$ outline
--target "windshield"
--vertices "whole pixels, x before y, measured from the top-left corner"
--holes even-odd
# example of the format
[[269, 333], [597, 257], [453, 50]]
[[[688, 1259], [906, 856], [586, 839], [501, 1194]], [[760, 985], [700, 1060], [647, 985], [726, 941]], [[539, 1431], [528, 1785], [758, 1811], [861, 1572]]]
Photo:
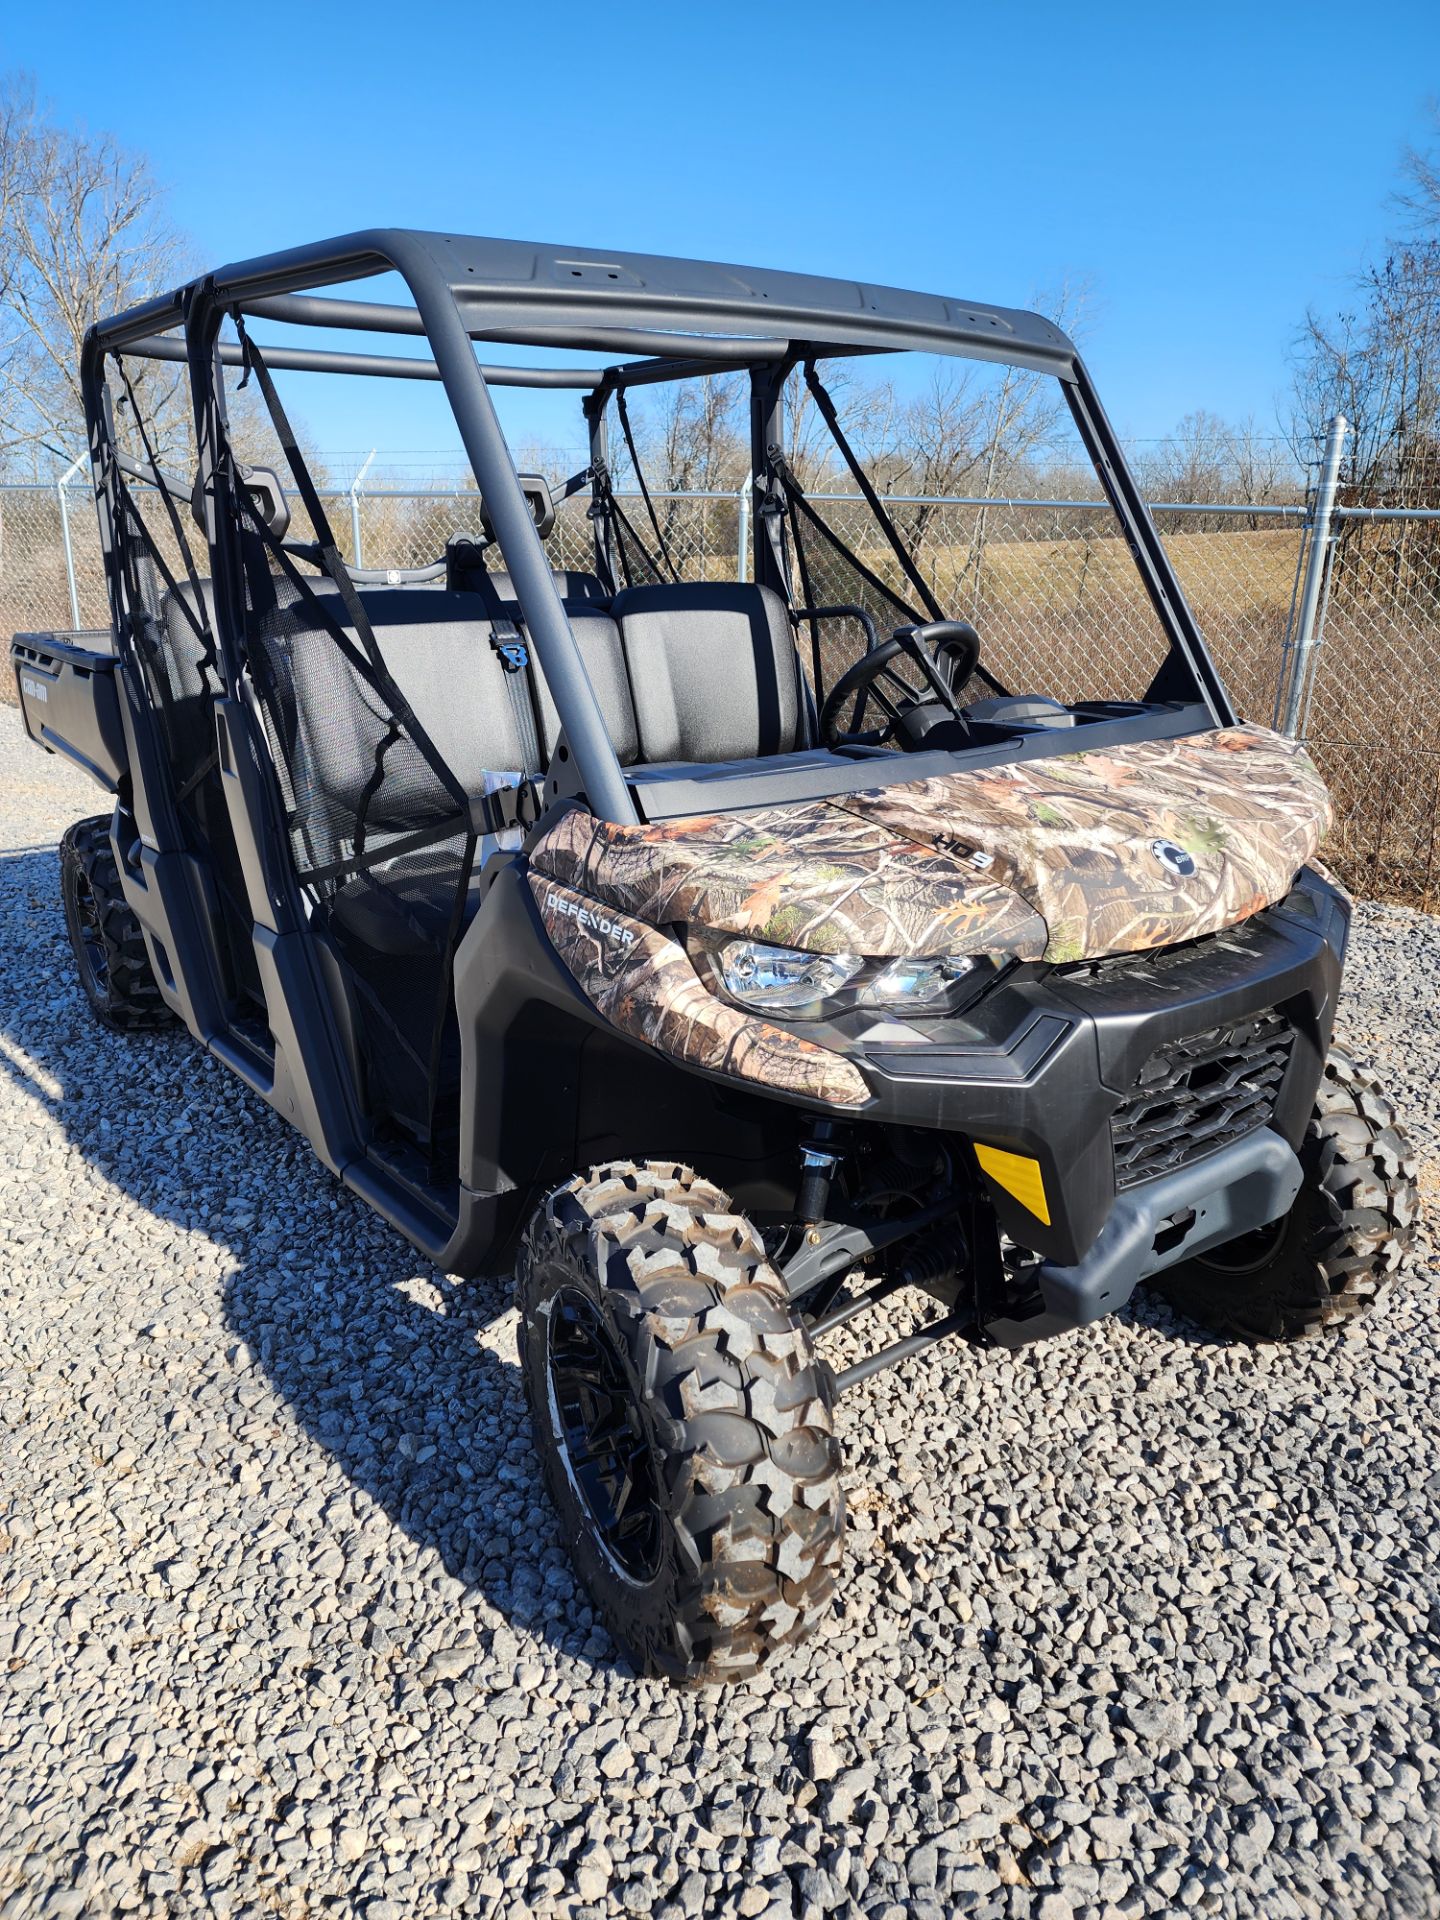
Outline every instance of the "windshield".
[[[781, 405], [780, 493], [768, 506], [751, 494], [750, 383], [745, 374], [720, 375], [649, 388], [631, 397], [622, 424], [612, 406], [608, 459], [620, 515], [618, 559], [626, 579], [716, 580], [757, 577], [757, 543], [778, 552], [793, 606], [862, 608], [881, 639], [900, 624], [942, 617], [970, 621], [981, 636], [984, 677], [974, 682], [974, 698], [1003, 689], [1064, 701], [1144, 699], [1165, 659], [1169, 644], [1056, 378], [1041, 372], [950, 357], [902, 354], [826, 359], [790, 372]], [[859, 618], [831, 615], [801, 621], [801, 657], [818, 696], [864, 651], [869, 634]], [[554, 566], [575, 569], [593, 564], [589, 492], [561, 506], [549, 543]]]

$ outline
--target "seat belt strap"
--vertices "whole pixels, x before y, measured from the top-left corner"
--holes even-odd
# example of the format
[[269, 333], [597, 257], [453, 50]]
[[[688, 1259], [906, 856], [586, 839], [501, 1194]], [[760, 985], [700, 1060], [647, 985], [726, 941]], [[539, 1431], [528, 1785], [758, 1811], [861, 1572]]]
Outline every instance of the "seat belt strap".
[[507, 693], [521, 746], [524, 769], [527, 773], [541, 771], [540, 750], [530, 671], [531, 653], [525, 636], [505, 612], [493, 579], [482, 558], [475, 577], [476, 589], [483, 603], [490, 626], [490, 646], [498, 657], [503, 670]]
[[309, 885], [360, 873], [393, 860], [463, 834], [468, 837], [497, 836], [513, 828], [529, 829], [540, 815], [540, 805], [533, 782], [524, 779], [518, 786], [500, 788], [493, 792], [471, 797], [465, 810], [426, 827], [318, 868], [307, 868], [301, 877]]
[[[592, 530], [592, 540], [596, 573], [608, 598], [613, 600], [618, 590], [611, 546], [618, 546], [613, 521], [613, 507], [608, 469], [597, 461], [589, 470], [591, 486], [591, 501], [586, 511]], [[626, 566], [622, 548], [619, 555], [622, 571]], [[631, 584], [627, 573], [626, 584]]]

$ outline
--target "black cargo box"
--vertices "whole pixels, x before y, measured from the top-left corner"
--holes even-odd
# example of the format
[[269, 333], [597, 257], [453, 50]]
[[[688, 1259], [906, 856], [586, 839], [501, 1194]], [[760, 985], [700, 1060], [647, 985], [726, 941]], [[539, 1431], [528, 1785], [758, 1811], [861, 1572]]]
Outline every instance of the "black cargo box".
[[110, 792], [117, 792], [128, 770], [111, 635], [107, 630], [15, 634], [11, 648], [23, 720], [30, 738], [52, 751], [66, 755]]

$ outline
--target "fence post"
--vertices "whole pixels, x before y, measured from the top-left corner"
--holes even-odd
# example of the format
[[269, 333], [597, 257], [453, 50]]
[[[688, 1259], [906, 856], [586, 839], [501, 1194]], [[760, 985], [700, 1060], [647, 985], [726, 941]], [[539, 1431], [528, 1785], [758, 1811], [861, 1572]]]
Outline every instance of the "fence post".
[[88, 453], [81, 453], [57, 482], [57, 492], [73, 629], [80, 629], [80, 617], [78, 589], [68, 512], [67, 489], [71, 480], [88, 458]]
[[738, 495], [737, 581], [744, 582], [748, 579], [748, 568], [753, 475], [748, 475]]
[[1287, 635], [1284, 651], [1291, 657], [1288, 684], [1284, 686], [1285, 707], [1281, 731], [1293, 739], [1299, 736], [1302, 715], [1308, 705], [1306, 690], [1320, 633], [1318, 619], [1331, 551], [1333, 513], [1343, 444], [1348, 422], [1338, 413], [1329, 423], [1313, 510], [1306, 526], [1309, 541], [1303, 581], [1295, 616], [1293, 636]]
[[363, 566], [360, 511], [359, 504], [359, 488], [376, 454], [376, 449], [372, 448], [353, 480], [350, 489], [353, 565], [358, 569]]

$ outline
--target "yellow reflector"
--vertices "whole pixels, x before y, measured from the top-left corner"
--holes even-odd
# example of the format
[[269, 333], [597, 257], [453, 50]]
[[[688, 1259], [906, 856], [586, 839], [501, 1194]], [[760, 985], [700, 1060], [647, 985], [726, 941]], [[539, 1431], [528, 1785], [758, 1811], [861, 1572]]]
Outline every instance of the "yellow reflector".
[[1040, 1164], [1033, 1158], [977, 1143], [975, 1153], [982, 1170], [997, 1184], [1014, 1197], [1045, 1225], [1052, 1224]]

